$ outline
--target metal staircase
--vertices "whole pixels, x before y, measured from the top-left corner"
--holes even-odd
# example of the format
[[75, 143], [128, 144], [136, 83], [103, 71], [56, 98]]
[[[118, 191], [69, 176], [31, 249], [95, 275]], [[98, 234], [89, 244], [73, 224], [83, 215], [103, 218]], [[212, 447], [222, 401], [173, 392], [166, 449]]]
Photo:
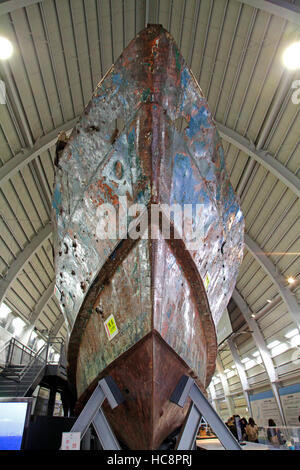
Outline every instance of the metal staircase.
[[0, 357], [2, 366], [2, 370], [0, 374], [0, 397], [25, 397], [31, 395], [44, 376], [48, 361], [49, 343], [46, 344], [36, 353], [32, 350], [14, 338], [7, 343], [3, 347], [0, 352]]

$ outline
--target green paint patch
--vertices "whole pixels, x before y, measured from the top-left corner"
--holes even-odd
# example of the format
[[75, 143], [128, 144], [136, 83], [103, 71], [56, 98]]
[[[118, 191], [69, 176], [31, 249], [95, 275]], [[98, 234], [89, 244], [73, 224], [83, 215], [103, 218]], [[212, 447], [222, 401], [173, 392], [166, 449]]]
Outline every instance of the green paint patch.
[[179, 72], [181, 70], [180, 55], [179, 51], [175, 46], [174, 50], [175, 54], [175, 57], [176, 67]]
[[151, 92], [150, 88], [149, 88], [145, 90], [144, 90], [142, 95], [142, 99], [144, 102], [147, 101], [148, 98]]
[[133, 276], [136, 274], [138, 265], [137, 266], [137, 262], [136, 262], [133, 269], [132, 273], [132, 277]]

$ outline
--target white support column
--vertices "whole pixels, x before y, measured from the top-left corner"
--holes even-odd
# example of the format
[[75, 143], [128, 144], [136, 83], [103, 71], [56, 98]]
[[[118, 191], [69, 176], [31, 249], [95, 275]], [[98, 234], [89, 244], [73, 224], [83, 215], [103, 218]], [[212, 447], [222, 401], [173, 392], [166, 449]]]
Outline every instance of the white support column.
[[262, 359], [275, 399], [283, 424], [286, 425], [286, 422], [280, 397], [277, 389], [278, 375], [273, 362], [269, 351], [267, 347], [263, 336], [260, 330], [258, 325], [255, 320], [251, 315], [253, 314], [245, 301], [241, 296], [235, 288], [232, 297], [234, 301], [238, 307], [249, 327], [252, 332], [252, 335]]
[[212, 401], [212, 404], [216, 412], [220, 415], [218, 407], [218, 404], [216, 396], [215, 388], [212, 382], [211, 382], [208, 388], [209, 388], [210, 393]]
[[243, 364], [242, 364], [236, 345], [231, 337], [227, 341], [228, 344], [233, 358], [235, 363], [238, 375], [240, 379], [243, 390], [243, 393], [246, 401], [250, 416], [252, 416], [252, 411], [249, 393], [250, 388]]
[[223, 366], [219, 357], [217, 357], [216, 367], [220, 376], [221, 381], [224, 392], [225, 398], [230, 416], [233, 416], [235, 413], [235, 409], [233, 401], [231, 397], [228, 383], [227, 378], [224, 372]]

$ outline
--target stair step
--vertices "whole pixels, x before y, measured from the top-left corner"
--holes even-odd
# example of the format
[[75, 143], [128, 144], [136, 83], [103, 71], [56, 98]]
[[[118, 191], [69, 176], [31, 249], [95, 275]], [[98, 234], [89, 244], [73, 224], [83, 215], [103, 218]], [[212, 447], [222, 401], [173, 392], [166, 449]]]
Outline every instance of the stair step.
[[26, 364], [10, 364], [10, 365], [6, 367], [9, 369], [23, 369], [23, 367], [26, 367]]
[[15, 388], [13, 389], [17, 388], [17, 384], [14, 386], [13, 386], [9, 384], [1, 384], [0, 389], [7, 389], [12, 388], [10, 389]]
[[11, 369], [23, 369], [23, 367], [26, 367], [26, 364], [10, 364], [12, 365], [6, 367], [9, 367]]
[[19, 377], [19, 374], [9, 373], [5, 373], [7, 374], [2, 374], [3, 376], [8, 377]]

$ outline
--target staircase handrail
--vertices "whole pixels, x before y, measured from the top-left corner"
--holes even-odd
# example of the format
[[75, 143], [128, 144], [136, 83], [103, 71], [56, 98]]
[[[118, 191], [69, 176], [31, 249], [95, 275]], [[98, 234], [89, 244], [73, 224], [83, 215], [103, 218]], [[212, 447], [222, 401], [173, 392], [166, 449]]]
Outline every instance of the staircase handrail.
[[11, 342], [13, 338], [9, 338], [11, 339], [8, 339], [0, 349], [0, 355], [8, 346], [9, 348], [10, 342]]
[[31, 389], [33, 384], [35, 383], [37, 378], [40, 374], [42, 370], [46, 367], [48, 360], [49, 342], [42, 346], [43, 347], [39, 350], [39, 354], [36, 355], [35, 360], [36, 361], [32, 361], [32, 365], [24, 370], [22, 374], [22, 379], [21, 377], [20, 381], [25, 377], [26, 373], [30, 371], [30, 369], [39, 358], [40, 355], [45, 351], [46, 351], [45, 357], [41, 363], [40, 367], [39, 368], [34, 376], [31, 380], [31, 383], [26, 388], [23, 392], [23, 396], [26, 396], [29, 389], [30, 390]]
[[30, 355], [30, 356], [34, 356], [35, 355], [35, 351], [34, 351], [29, 347], [25, 345], [20, 341], [16, 338], [12, 337], [6, 342], [0, 350], [0, 354], [6, 349], [8, 349], [7, 356], [5, 361], [6, 365], [10, 363], [9, 358], [13, 357], [13, 351], [15, 347], [16, 347], [20, 349], [24, 352]]
[[19, 382], [21, 382], [26, 373], [29, 371], [36, 361], [40, 359], [40, 357], [46, 348], [46, 355], [44, 360], [42, 360], [43, 366], [45, 366], [47, 362], [47, 358], [48, 344], [44, 344], [39, 350], [33, 357], [29, 363], [27, 364], [22, 372], [19, 377]]
[[22, 349], [26, 350], [33, 354], [35, 354], [35, 351], [28, 346], [23, 343], [19, 340], [16, 338], [14, 337], [9, 340], [15, 342], [13, 343], [18, 343]]

